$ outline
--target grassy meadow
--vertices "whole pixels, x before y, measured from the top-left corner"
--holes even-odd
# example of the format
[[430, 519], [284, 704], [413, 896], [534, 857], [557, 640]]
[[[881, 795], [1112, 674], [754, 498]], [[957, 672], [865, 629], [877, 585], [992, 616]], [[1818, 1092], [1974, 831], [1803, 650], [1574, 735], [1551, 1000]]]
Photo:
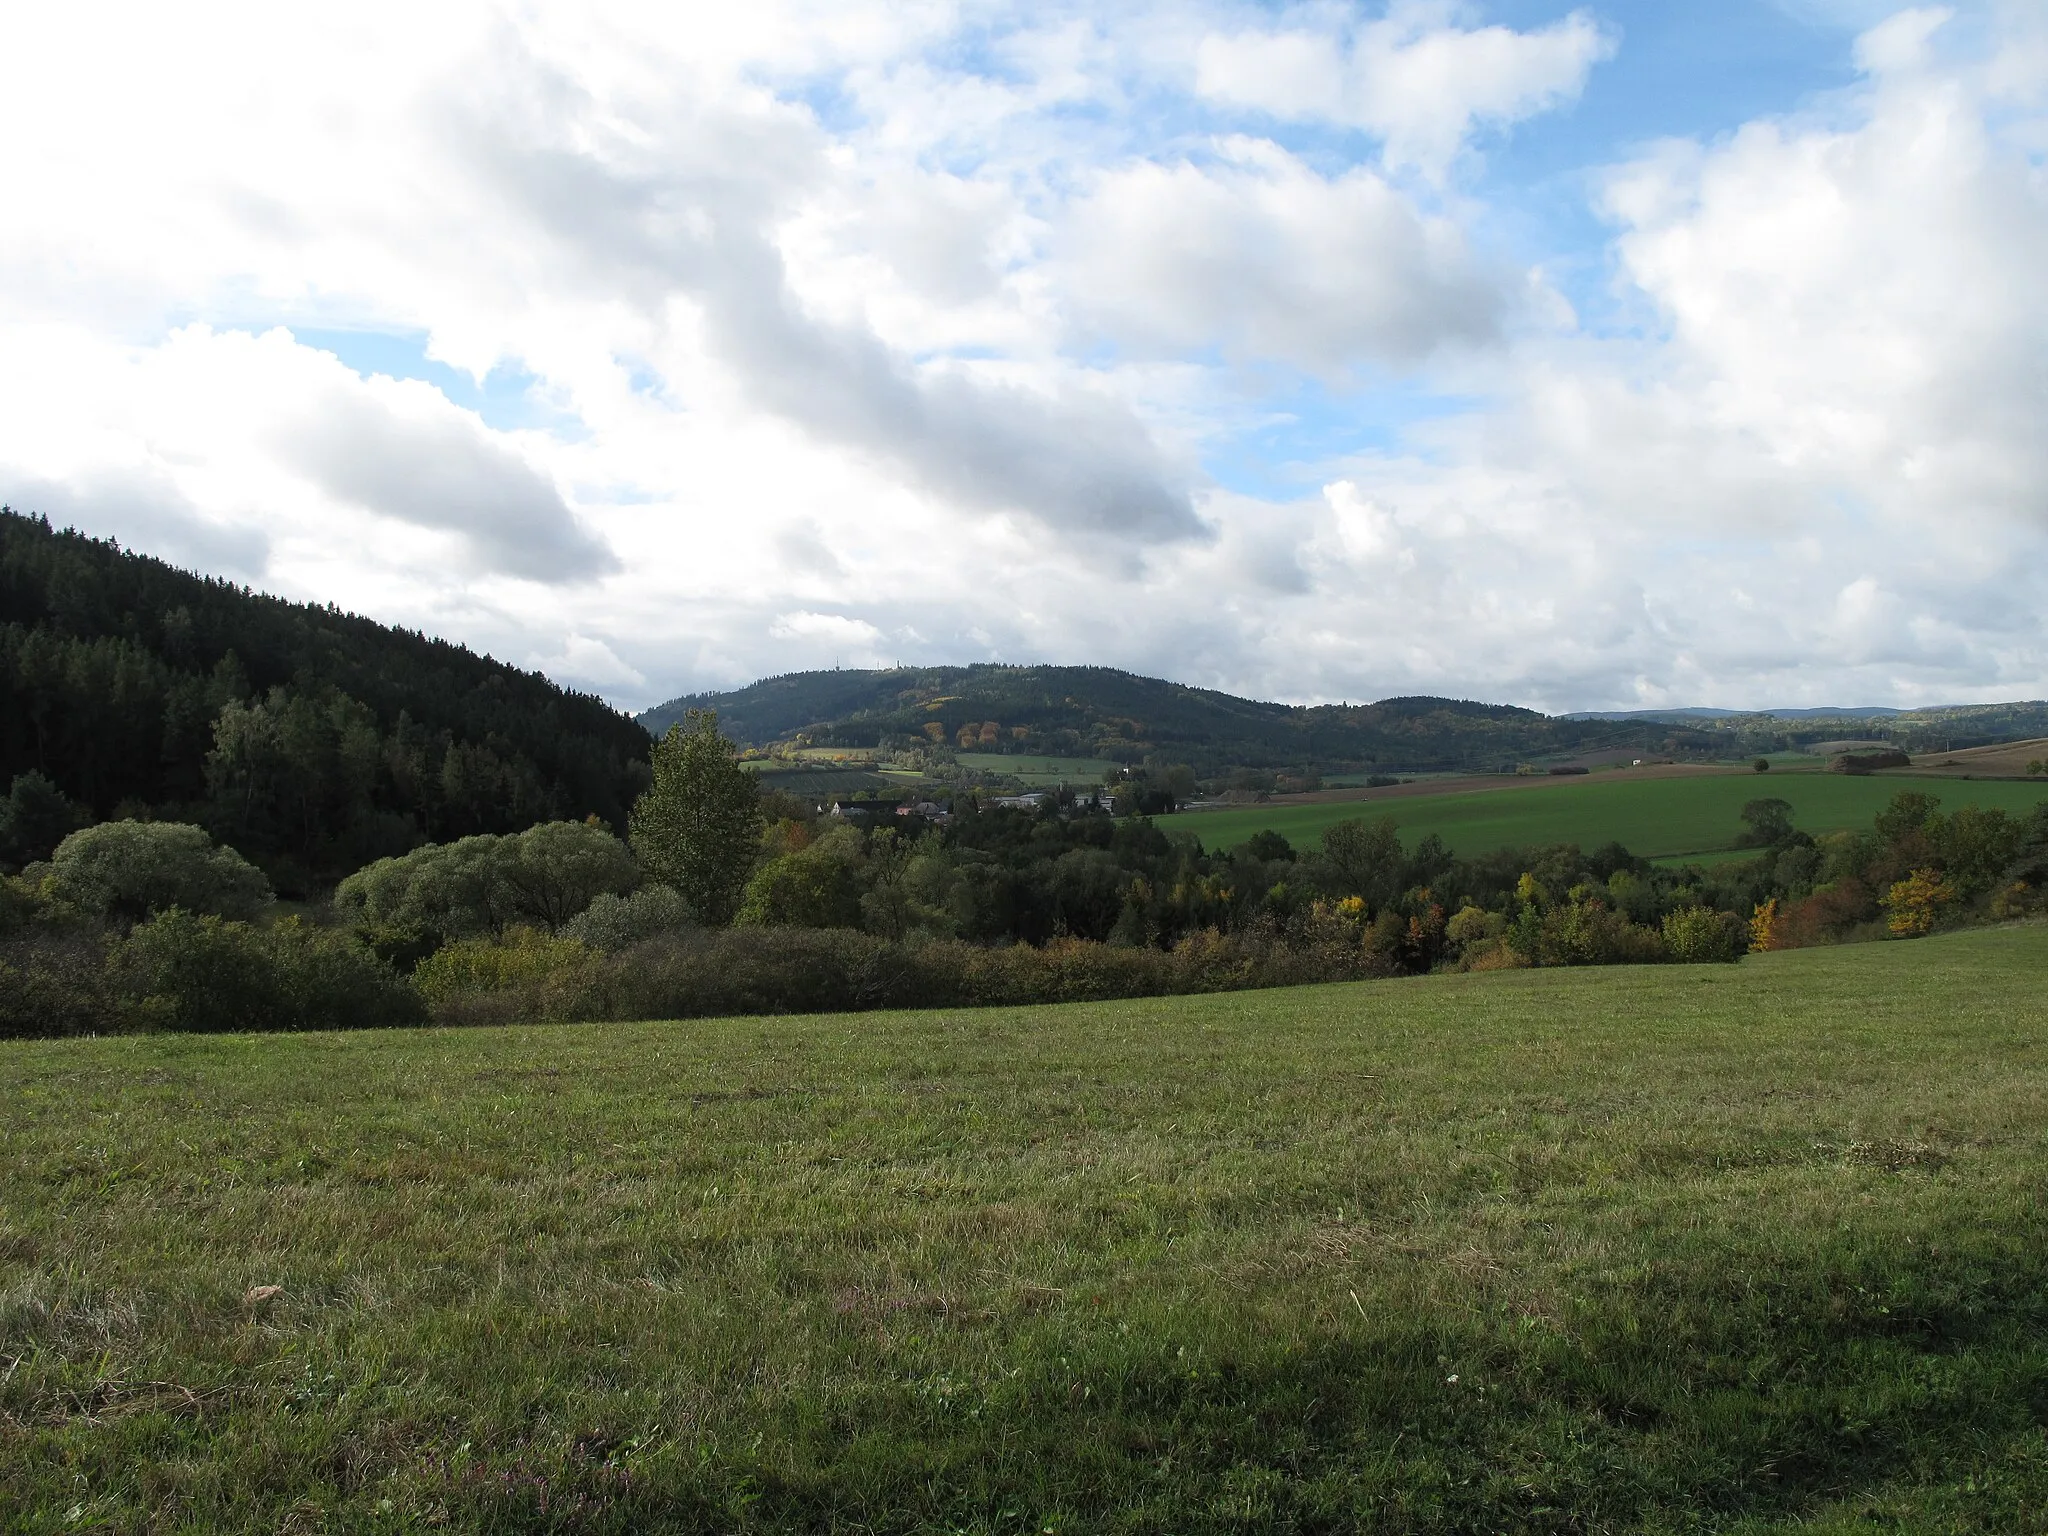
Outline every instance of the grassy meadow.
[[280, 1037], [138, 1037], [10, 1044], [0, 1067], [0, 1528], [10, 1531], [1803, 1532], [2048, 1531], [2048, 927], [1752, 957], [1737, 967], [1533, 971], [1042, 1009]]
[[1456, 852], [1469, 856], [1502, 847], [1571, 843], [1590, 848], [1618, 840], [1640, 857], [1659, 858], [1728, 850], [1744, 829], [1739, 810], [1749, 800], [1770, 795], [1790, 802], [1797, 826], [1813, 834], [1866, 827], [1895, 794], [1911, 789], [1935, 794], [1949, 810], [1971, 803], [2023, 815], [2048, 797], [2048, 783], [1961, 781], [1914, 775], [1746, 772], [1678, 778], [1631, 778], [1623, 774], [1599, 774], [1520, 787], [1390, 798], [1384, 801], [1262, 805], [1188, 813], [1159, 820], [1169, 832], [1196, 834], [1208, 849], [1228, 849], [1267, 829], [1279, 831], [1298, 847], [1312, 846], [1328, 826], [1353, 817], [1395, 816], [1407, 844], [1435, 832]]

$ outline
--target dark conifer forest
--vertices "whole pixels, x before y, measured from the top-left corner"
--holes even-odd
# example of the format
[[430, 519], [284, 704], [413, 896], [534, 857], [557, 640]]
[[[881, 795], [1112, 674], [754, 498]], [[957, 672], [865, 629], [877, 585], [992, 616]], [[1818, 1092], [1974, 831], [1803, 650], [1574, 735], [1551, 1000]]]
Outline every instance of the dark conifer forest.
[[647, 776], [648, 734], [603, 702], [452, 644], [328, 607], [291, 602], [187, 572], [7, 508], [0, 515], [0, 786], [38, 772], [74, 803], [81, 820], [129, 816], [198, 821], [263, 865], [282, 890], [320, 886], [378, 856], [473, 833], [515, 831], [543, 820], [597, 817], [618, 829]]

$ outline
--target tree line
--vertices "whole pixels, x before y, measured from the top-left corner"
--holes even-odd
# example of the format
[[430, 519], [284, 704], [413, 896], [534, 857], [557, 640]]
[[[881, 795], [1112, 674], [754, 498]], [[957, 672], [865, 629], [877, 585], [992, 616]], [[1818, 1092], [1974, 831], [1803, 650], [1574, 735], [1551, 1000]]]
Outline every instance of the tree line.
[[117, 819], [65, 834], [50, 857], [0, 885], [0, 1033], [614, 1018], [1100, 998], [1530, 966], [1733, 961], [1752, 951], [1880, 937], [1914, 938], [1954, 923], [2038, 914], [2048, 885], [2048, 805], [2026, 818], [1901, 793], [1866, 831], [1815, 836], [1796, 827], [1786, 801], [1759, 797], [1742, 811], [1752, 857], [1708, 869], [1656, 867], [1619, 846], [1508, 849], [1461, 857], [1432, 836], [1407, 845], [1392, 818], [1340, 822], [1307, 849], [1267, 831], [1225, 850], [1060, 796], [1033, 808], [964, 806], [944, 824], [859, 825], [761, 791], [709, 713], [676, 724], [658, 745], [623, 839], [596, 817], [458, 837], [374, 860], [340, 882], [330, 904], [279, 919], [265, 874], [198, 825]]

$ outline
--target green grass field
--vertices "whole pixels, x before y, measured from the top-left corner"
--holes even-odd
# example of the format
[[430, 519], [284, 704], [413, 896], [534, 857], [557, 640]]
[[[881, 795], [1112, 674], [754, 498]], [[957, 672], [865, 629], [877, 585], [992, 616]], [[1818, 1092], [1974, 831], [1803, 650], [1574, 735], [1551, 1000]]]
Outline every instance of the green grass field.
[[2048, 1530], [2048, 927], [1753, 957], [1738, 967], [1541, 971], [1033, 1010], [292, 1037], [148, 1037], [9, 1044], [0, 1056], [0, 1528], [12, 1532], [780, 1531], [911, 1532], [2016, 1532]]
[[1652, 779], [1597, 775], [1565, 783], [1398, 798], [1382, 802], [1263, 806], [1185, 813], [1158, 821], [1170, 833], [1193, 833], [1209, 849], [1227, 849], [1270, 827], [1301, 848], [1312, 847], [1326, 827], [1353, 817], [1395, 816], [1408, 843], [1434, 831], [1459, 854], [1475, 854], [1502, 847], [1574, 842], [1588, 849], [1618, 840], [1640, 856], [1656, 858], [1729, 849], [1743, 830], [1739, 810], [1750, 799], [1772, 795], [1792, 803], [1796, 825], [1814, 834], [1863, 827], [1901, 790], [1922, 790], [1937, 796], [1949, 810], [1972, 803], [2023, 814], [2048, 797], [2048, 785], [1888, 776], [1856, 777], [1824, 773], [1775, 774]]

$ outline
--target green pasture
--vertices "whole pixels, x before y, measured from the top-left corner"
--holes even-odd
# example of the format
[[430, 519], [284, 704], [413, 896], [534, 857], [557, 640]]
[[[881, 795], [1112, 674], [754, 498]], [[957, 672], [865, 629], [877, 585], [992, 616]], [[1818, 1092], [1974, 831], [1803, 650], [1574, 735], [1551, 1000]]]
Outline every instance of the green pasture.
[[1970, 803], [2023, 814], [2048, 797], [2048, 785], [1884, 775], [1743, 773], [1700, 777], [1655, 779], [1596, 774], [1569, 782], [1348, 803], [1260, 806], [1183, 813], [1158, 821], [1170, 833], [1193, 833], [1209, 849], [1228, 849], [1269, 828], [1300, 848], [1312, 846], [1327, 827], [1345, 819], [1394, 816], [1407, 843], [1434, 832], [1457, 852], [1470, 855], [1501, 847], [1574, 843], [1588, 849], [1617, 840], [1642, 857], [1657, 858], [1728, 850], [1743, 830], [1739, 809], [1751, 799], [1770, 795], [1792, 803], [1796, 825], [1814, 834], [1863, 827], [1900, 791], [1918, 789], [1937, 796], [1949, 810]]
[[2048, 928], [1756, 956], [1735, 967], [1538, 971], [1037, 1009], [287, 1037], [138, 1037], [8, 1044], [0, 1058], [0, 1521], [7, 1532], [1566, 1532], [2038, 1532], [2048, 1529], [2048, 1181]]
[[1108, 760], [1015, 754], [960, 752], [955, 759], [960, 766], [973, 772], [1004, 775], [1033, 785], [1054, 786], [1063, 783], [1077, 786], [1102, 784], [1108, 772], [1120, 766]]

